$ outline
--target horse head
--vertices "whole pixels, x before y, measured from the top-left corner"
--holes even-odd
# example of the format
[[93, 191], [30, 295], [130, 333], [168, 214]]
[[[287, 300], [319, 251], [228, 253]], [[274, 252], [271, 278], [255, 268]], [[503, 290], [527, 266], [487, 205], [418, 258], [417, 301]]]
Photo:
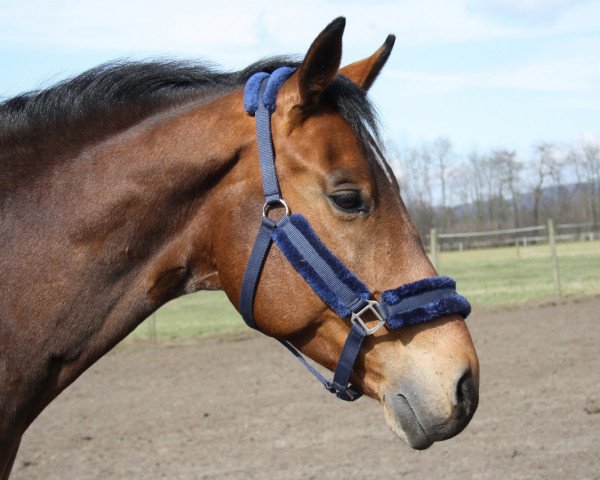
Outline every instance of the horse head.
[[[340, 69], [344, 19], [336, 19], [318, 36], [295, 71], [280, 86], [271, 120], [272, 140], [281, 192], [289, 209], [304, 216], [325, 245], [366, 284], [377, 300], [388, 290], [435, 276], [436, 272], [427, 256], [401, 197], [398, 184], [382, 156], [375, 115], [366, 94], [389, 57], [394, 41], [393, 35], [371, 56]], [[479, 365], [472, 341], [462, 315], [442, 315], [426, 323], [393, 330], [386, 325], [365, 339], [352, 372], [351, 382], [383, 405], [386, 421], [392, 430], [414, 448], [421, 449], [458, 434], [469, 422], [478, 404]], [[350, 328], [349, 318], [342, 318], [323, 301], [288, 262], [279, 249], [271, 249], [262, 270], [254, 302], [254, 320], [257, 328], [268, 335], [287, 340], [308, 357], [331, 370], [335, 369]], [[224, 222], [217, 232], [216, 263], [220, 285], [239, 309], [242, 280], [256, 234], [263, 202], [257, 143], [253, 139], [240, 150], [238, 164], [231, 174], [231, 186], [225, 207], [235, 211], [235, 223]], [[248, 117], [248, 131], [253, 132], [252, 118]]]

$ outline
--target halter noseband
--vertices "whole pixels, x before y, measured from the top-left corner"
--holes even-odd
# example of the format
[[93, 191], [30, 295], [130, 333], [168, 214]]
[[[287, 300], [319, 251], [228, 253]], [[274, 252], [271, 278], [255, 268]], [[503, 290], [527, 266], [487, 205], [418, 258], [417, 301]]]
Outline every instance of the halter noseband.
[[[244, 108], [251, 115], [255, 115], [260, 166], [265, 200], [261, 225], [244, 276], [241, 295], [241, 314], [248, 326], [256, 329], [253, 312], [254, 300], [262, 269], [271, 246], [274, 241], [288, 261], [323, 301], [341, 318], [351, 317], [351, 327], [339, 358], [333, 380], [328, 380], [315, 369], [288, 340], [279, 339], [326, 388], [343, 400], [354, 401], [363, 394], [348, 383], [351, 372], [364, 339], [378, 330], [385, 324], [391, 329], [414, 325], [446, 315], [459, 314], [466, 318], [471, 310], [469, 302], [455, 291], [455, 281], [448, 277], [431, 277], [383, 292], [380, 303], [375, 300], [367, 287], [325, 246], [304, 217], [299, 213], [291, 214], [289, 208], [281, 196], [275, 168], [275, 158], [271, 134], [271, 114], [275, 111], [277, 92], [294, 70], [289, 67], [281, 67], [270, 74], [263, 72], [254, 74], [246, 83], [244, 94]], [[275, 222], [268, 217], [269, 210], [278, 205], [285, 208], [284, 216]], [[379, 322], [369, 329], [363, 318], [370, 311]]]

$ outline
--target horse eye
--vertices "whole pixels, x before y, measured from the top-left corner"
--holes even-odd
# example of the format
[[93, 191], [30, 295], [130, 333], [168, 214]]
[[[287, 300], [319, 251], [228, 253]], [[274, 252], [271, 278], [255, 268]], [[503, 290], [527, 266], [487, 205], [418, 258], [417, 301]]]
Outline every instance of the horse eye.
[[343, 191], [339, 191], [331, 194], [330, 197], [333, 202], [335, 206], [344, 211], [350, 211], [352, 212], [362, 210], [364, 207], [364, 203], [359, 191], [353, 190], [345, 190]]

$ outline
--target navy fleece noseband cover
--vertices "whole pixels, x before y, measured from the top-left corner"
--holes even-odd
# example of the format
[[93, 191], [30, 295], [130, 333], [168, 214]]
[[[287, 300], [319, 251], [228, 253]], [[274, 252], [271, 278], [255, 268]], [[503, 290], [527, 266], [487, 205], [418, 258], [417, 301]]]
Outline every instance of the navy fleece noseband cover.
[[414, 325], [446, 315], [459, 314], [465, 319], [470, 313], [471, 307], [467, 299], [456, 293], [456, 282], [448, 276], [439, 276], [422, 279], [416, 282], [410, 283], [393, 290], [383, 291], [381, 305], [388, 327], [394, 329], [410, 325]]
[[[388, 329], [414, 325], [446, 315], [459, 314], [466, 318], [471, 310], [469, 302], [457, 293], [455, 281], [445, 276], [426, 278], [382, 293], [380, 304], [372, 299], [371, 292], [323, 243], [305, 218], [299, 214], [290, 215], [286, 213], [277, 223], [264, 215], [258, 235], [248, 263], [242, 286], [241, 301], [242, 316], [249, 326], [256, 328], [253, 312], [254, 299], [261, 272], [272, 243], [275, 242], [288, 261], [322, 300], [338, 315], [343, 318], [352, 317], [351, 328], [345, 343], [332, 382], [326, 379], [306, 361], [300, 352], [286, 340], [280, 340], [328, 390], [345, 400], [355, 400], [362, 394], [348, 383], [353, 366], [364, 338], [374, 332], [365, 325], [359, 315], [370, 309], [380, 320], [379, 328], [384, 322]], [[277, 91], [294, 70], [289, 67], [281, 67], [270, 74], [263, 72], [257, 73], [247, 81], [244, 93], [244, 107], [249, 114], [256, 117], [259, 158], [265, 198], [265, 213], [269, 205], [280, 204], [287, 207], [281, 196], [275, 168], [275, 158], [271, 137], [270, 116], [276, 107]]]

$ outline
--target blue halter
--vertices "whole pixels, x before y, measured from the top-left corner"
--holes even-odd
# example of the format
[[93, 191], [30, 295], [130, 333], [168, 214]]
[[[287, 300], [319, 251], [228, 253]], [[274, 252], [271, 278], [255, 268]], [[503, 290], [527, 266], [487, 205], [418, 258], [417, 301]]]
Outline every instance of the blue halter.
[[[351, 327], [339, 358], [333, 380], [328, 380], [315, 369], [292, 344], [285, 340], [279, 339], [326, 388], [343, 400], [354, 401], [363, 394], [349, 383], [349, 377], [364, 339], [378, 330], [385, 324], [391, 329], [414, 325], [446, 315], [459, 314], [466, 318], [471, 310], [469, 302], [455, 291], [455, 281], [448, 277], [431, 277], [383, 292], [380, 303], [374, 300], [370, 291], [322, 242], [304, 217], [297, 213], [291, 215], [288, 207], [281, 196], [275, 168], [275, 158], [271, 134], [271, 114], [275, 111], [277, 91], [294, 70], [289, 67], [282, 67], [270, 74], [262, 72], [253, 75], [246, 83], [244, 94], [244, 107], [249, 114], [255, 116], [256, 122], [259, 157], [265, 201], [261, 226], [249, 259], [242, 286], [241, 299], [241, 313], [248, 326], [256, 329], [253, 312], [254, 300], [262, 269], [271, 246], [274, 241], [288, 261], [323, 301], [342, 318], [351, 317]], [[276, 206], [285, 207], [285, 214], [278, 220], [273, 222], [268, 216], [269, 210]], [[370, 312], [379, 322], [370, 329], [362, 318]]]

